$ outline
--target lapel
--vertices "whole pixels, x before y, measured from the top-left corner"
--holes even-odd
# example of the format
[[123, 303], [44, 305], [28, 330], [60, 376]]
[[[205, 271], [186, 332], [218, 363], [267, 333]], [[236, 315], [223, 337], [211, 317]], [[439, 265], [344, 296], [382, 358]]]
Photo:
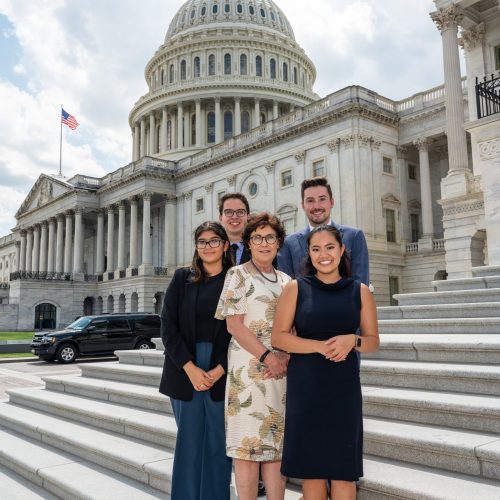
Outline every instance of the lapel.
[[309, 226], [307, 226], [303, 231], [298, 234], [298, 242], [302, 253], [298, 253], [297, 256], [302, 255], [306, 256], [308, 252], [307, 243], [307, 237], [310, 231]]
[[240, 260], [239, 264], [243, 264], [249, 261], [250, 259], [250, 255], [245, 245], [240, 259]]
[[198, 292], [198, 284], [187, 281], [185, 285], [185, 296], [186, 310], [189, 311], [188, 318], [188, 335], [190, 340], [194, 341], [195, 337], [196, 329], [195, 314], [194, 314]]

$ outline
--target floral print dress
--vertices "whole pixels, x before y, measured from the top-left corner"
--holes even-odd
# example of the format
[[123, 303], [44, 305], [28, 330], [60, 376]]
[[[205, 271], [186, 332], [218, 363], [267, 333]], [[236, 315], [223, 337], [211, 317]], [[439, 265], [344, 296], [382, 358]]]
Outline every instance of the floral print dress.
[[[230, 342], [228, 354], [228, 371], [225, 400], [226, 452], [229, 457], [259, 462], [281, 460], [284, 429], [284, 421], [286, 390], [286, 378], [263, 380], [264, 364], [239, 345], [234, 336]], [[244, 314], [244, 325], [271, 351], [271, 334], [275, 309], [283, 287], [291, 278], [287, 275], [277, 270], [277, 282], [273, 283], [262, 277], [250, 261], [228, 270], [215, 317], [221, 320], [229, 316]], [[274, 279], [274, 274], [268, 274], [269, 279]]]

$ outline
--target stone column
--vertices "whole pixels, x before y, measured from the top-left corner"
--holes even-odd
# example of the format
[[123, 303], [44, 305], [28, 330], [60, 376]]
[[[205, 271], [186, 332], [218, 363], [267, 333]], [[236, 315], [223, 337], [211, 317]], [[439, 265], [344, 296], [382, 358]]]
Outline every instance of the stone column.
[[[15, 271], [17, 271], [17, 272], [21, 271], [20, 267], [21, 247], [20, 241], [16, 241], [16, 252], [15, 256], [16, 262]], [[10, 282], [10, 278], [9, 276], [9, 280]], [[11, 270], [14, 271], [14, 269]]]
[[140, 122], [140, 158], [144, 157], [146, 154], [146, 131], [145, 118], [143, 117]]
[[137, 268], [138, 263], [137, 260], [137, 246], [138, 242], [137, 233], [138, 221], [137, 214], [138, 216], [137, 199], [133, 197], [129, 199], [130, 205], [130, 247], [129, 251], [130, 255], [130, 268]]
[[191, 127], [190, 110], [190, 106], [186, 106], [186, 108], [184, 111], [184, 124], [183, 128], [184, 134], [184, 142], [183, 140], [184, 147], [188, 147], [192, 146], [191, 141]]
[[195, 142], [196, 147], [201, 147], [202, 143], [201, 124], [201, 102], [200, 98], [195, 100], [196, 126], [195, 134], [196, 144]]
[[184, 140], [183, 123], [183, 116], [184, 112], [183, 108], [183, 104], [182, 102], [177, 104], [177, 133], [178, 149], [182, 149], [184, 147], [183, 138]]
[[235, 123], [235, 135], [237, 135], [241, 134], [241, 98], [236, 96], [235, 101], [234, 121]]
[[107, 212], [108, 216], [107, 221], [107, 264], [106, 271], [109, 273], [114, 271], [114, 222], [115, 210], [113, 205], [107, 206]]
[[445, 102], [449, 160], [449, 175], [468, 172], [468, 161], [466, 133], [463, 127], [464, 117], [464, 102], [462, 88], [457, 34], [459, 24], [463, 18], [463, 11], [461, 7], [453, 4], [430, 14], [441, 33], [442, 37], [444, 72]]
[[433, 215], [431, 189], [430, 171], [429, 162], [429, 154], [428, 150], [429, 142], [426, 138], [420, 138], [414, 142], [415, 146], [417, 147], [419, 152], [420, 180], [421, 205], [422, 207], [422, 218], [423, 238], [432, 238], [434, 233], [433, 222]]
[[29, 228], [27, 231], [26, 255], [26, 263], [25, 267], [27, 272], [31, 272], [32, 270], [32, 264], [33, 242], [33, 229]]
[[141, 274], [149, 274], [152, 270], [152, 235], [150, 234], [151, 228], [151, 217], [150, 208], [152, 193], [150, 192], [146, 192], [142, 194], [143, 200], [143, 226], [142, 249], [142, 257]]
[[84, 242], [84, 235], [83, 212], [83, 207], [75, 207], [75, 232], [74, 241], [73, 264], [73, 275], [82, 274], [84, 270], [83, 266]]
[[96, 273], [101, 275], [104, 271], [104, 214], [103, 210], [99, 209], [97, 213], [97, 227], [96, 250]]
[[254, 109], [253, 124], [253, 128], [260, 126], [260, 101], [259, 99], [255, 99], [254, 104]]
[[56, 220], [50, 217], [48, 225], [48, 247], [47, 270], [48, 273], [53, 273], [55, 270], [55, 254], [56, 242], [55, 237], [56, 233], [55, 229]]
[[156, 130], [155, 117], [154, 112], [151, 112], [149, 116], [149, 155], [151, 156], [156, 153]]
[[408, 197], [407, 191], [408, 181], [408, 174], [406, 158], [405, 156], [406, 152], [406, 148], [402, 146], [398, 146], [396, 149], [398, 165], [399, 185], [401, 196], [401, 242], [404, 249], [408, 241], [410, 235], [409, 224]]
[[177, 198], [172, 195], [165, 195], [165, 207], [164, 230], [164, 267], [167, 267], [169, 275], [172, 275], [176, 265], [176, 221], [177, 217], [176, 208]]
[[171, 117], [171, 150], [175, 150], [177, 147], [177, 120], [176, 116], [172, 112]]
[[32, 263], [32, 272], [39, 272], [40, 248], [40, 227], [38, 224], [34, 226], [33, 236], [33, 240]]
[[222, 128], [222, 122], [221, 107], [220, 98], [216, 96], [215, 101], [215, 143], [217, 144], [223, 141], [223, 137], [221, 132]]
[[64, 260], [64, 216], [61, 214], [57, 214], [57, 222], [56, 245], [56, 264], [55, 269], [56, 273], [62, 273], [64, 269], [63, 258]]
[[136, 122], [134, 126], [133, 139], [133, 161], [135, 161], [139, 160], [140, 154], [140, 133], [141, 135], [140, 125]]
[[125, 247], [126, 243], [125, 236], [125, 228], [126, 208], [124, 200], [118, 203], [119, 214], [118, 221], [118, 264], [117, 268], [120, 270], [124, 270], [126, 267], [126, 256]]
[[167, 150], [167, 122], [168, 120], [167, 109], [165, 106], [162, 110], [162, 123], [160, 137], [161, 138], [160, 143], [160, 152], [163, 152]]
[[40, 252], [39, 269], [40, 272], [47, 272], [47, 241], [48, 243], [47, 236], [48, 238], [47, 229], [47, 222], [43, 221], [41, 224]]
[[273, 120], [278, 118], [279, 116], [279, 112], [278, 103], [277, 101], [273, 101]]
[[72, 246], [73, 220], [73, 215], [69, 210], [65, 215], [66, 221], [65, 219], [66, 224], [65, 229], [65, 240], [64, 263], [64, 273], [71, 273], [72, 255], [73, 257]]
[[21, 231], [20, 250], [20, 257], [18, 261], [18, 270], [21, 271], [26, 271], [26, 266], [27, 244], [27, 240], [26, 231]]

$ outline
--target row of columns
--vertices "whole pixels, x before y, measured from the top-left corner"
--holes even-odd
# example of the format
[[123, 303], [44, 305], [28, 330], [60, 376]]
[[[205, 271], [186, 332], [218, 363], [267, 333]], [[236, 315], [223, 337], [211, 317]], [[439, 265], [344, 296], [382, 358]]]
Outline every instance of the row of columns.
[[12, 271], [14, 267], [15, 257], [15, 253], [10, 253], [12, 254], [5, 255], [0, 258], [1, 269], [0, 270], [0, 282], [4, 282], [9, 281], [9, 275]]
[[[133, 162], [144, 156], [154, 154], [159, 150], [161, 152], [188, 147], [203, 147], [207, 146], [206, 124], [208, 112], [208, 104], [212, 101], [215, 117], [215, 145], [224, 140], [224, 111], [221, 104], [221, 97], [216, 97], [211, 101], [198, 99], [194, 99], [195, 125], [195, 143], [191, 142], [191, 116], [192, 102], [178, 102], [175, 109], [165, 105], [161, 110], [161, 117], [159, 138], [161, 143], [157, 144], [157, 110], [153, 111], [136, 122], [132, 131], [133, 137]], [[233, 98], [234, 104], [230, 110], [233, 114], [233, 135], [238, 135], [242, 133], [241, 111], [241, 97]], [[260, 126], [261, 104], [260, 99], [254, 97], [252, 108], [249, 112], [251, 116], [250, 129]], [[279, 118], [279, 101], [273, 101], [272, 108], [272, 119]], [[170, 147], [167, 127], [169, 119], [171, 124], [170, 131]], [[291, 105], [290, 110], [295, 109]]]

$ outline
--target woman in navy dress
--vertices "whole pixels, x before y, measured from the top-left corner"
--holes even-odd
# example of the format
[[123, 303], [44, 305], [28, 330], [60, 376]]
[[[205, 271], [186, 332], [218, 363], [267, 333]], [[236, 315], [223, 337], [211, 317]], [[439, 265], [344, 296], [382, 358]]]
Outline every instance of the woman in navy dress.
[[[272, 343], [274, 347], [291, 353], [288, 370], [284, 445], [281, 471], [285, 476], [303, 479], [304, 500], [315, 500], [327, 498], [326, 483], [330, 482], [331, 498], [335, 500], [351, 500], [356, 498], [355, 482], [363, 475], [362, 458], [362, 404], [358, 352], [373, 352], [378, 349], [379, 343], [375, 302], [367, 286], [349, 277], [350, 267], [340, 233], [332, 226], [322, 225], [311, 231], [308, 238], [308, 276], [294, 280], [285, 286], [277, 306], [272, 335]], [[292, 334], [292, 326], [296, 331], [296, 335]]]

